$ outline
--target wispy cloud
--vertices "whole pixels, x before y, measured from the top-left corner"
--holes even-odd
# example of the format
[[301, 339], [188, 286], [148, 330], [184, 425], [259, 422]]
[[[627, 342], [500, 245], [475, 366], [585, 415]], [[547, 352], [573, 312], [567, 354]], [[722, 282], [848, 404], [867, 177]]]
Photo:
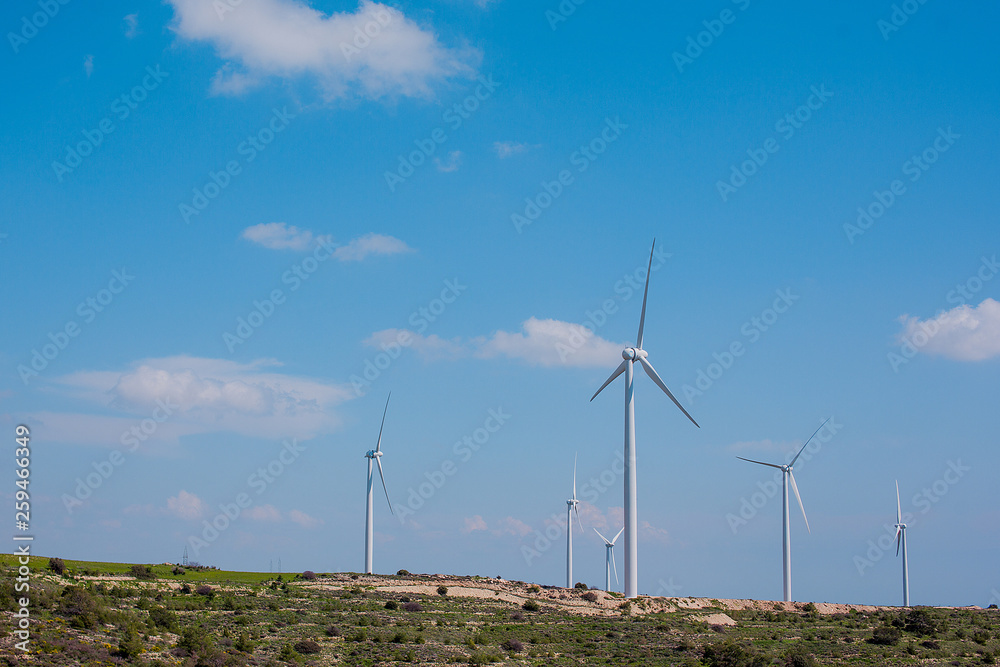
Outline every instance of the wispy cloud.
[[437, 157], [434, 158], [434, 162], [438, 170], [442, 172], [454, 172], [461, 166], [462, 156], [462, 152], [457, 150], [448, 152], [447, 158], [443, 160]]
[[[335, 245], [331, 236], [315, 234], [311, 231], [281, 222], [253, 224], [242, 231], [241, 237], [249, 241], [269, 249], [303, 251], [319, 243], [330, 246]], [[388, 235], [373, 233], [369, 233], [338, 246], [333, 251], [333, 257], [341, 262], [360, 261], [371, 255], [388, 255], [414, 252], [404, 241]]]
[[174, 30], [184, 40], [209, 42], [225, 62], [213, 82], [213, 92], [238, 94], [270, 77], [293, 79], [304, 77], [314, 80], [327, 99], [358, 96], [376, 99], [385, 96], [431, 96], [434, 85], [452, 78], [473, 76], [482, 54], [469, 47], [448, 48], [441, 44], [431, 29], [420, 26], [394, 7], [365, 0], [355, 10], [325, 14], [298, 0], [258, 0], [237, 5], [199, 0], [168, 0], [175, 10]]
[[360, 261], [371, 255], [390, 255], [414, 252], [404, 241], [391, 236], [374, 233], [370, 233], [361, 237], [357, 238], [338, 248], [334, 253], [334, 257], [341, 261]]
[[256, 505], [251, 507], [244, 511], [244, 514], [247, 518], [258, 521], [276, 522], [281, 520], [282, 516], [280, 511], [276, 509], [273, 505], [267, 504], [265, 505]]
[[134, 13], [126, 15], [123, 19], [125, 26], [125, 36], [129, 39], [133, 39], [139, 33], [138, 26], [138, 15]]
[[94, 56], [91, 54], [87, 54], [85, 58], [83, 65], [84, 70], [87, 78], [89, 79], [93, 73], [94, 67]]
[[288, 517], [291, 521], [304, 528], [310, 529], [322, 525], [322, 520], [313, 517], [302, 511], [294, 509], [288, 513]]
[[528, 144], [520, 142], [504, 141], [498, 141], [494, 143], [494, 148], [497, 154], [500, 159], [505, 159], [517, 154], [527, 151], [529, 148]]
[[[470, 356], [485, 359], [503, 357], [519, 360], [530, 365], [549, 367], [613, 367], [619, 362], [623, 344], [609, 341], [598, 336], [582, 325], [551, 319], [544, 320], [532, 317], [523, 322], [521, 331], [511, 332], [500, 330], [487, 337], [446, 340], [435, 335], [425, 336], [409, 331], [412, 342], [410, 347], [429, 360]], [[388, 329], [373, 333], [364, 344], [374, 347], [397, 340], [402, 330]]]
[[[897, 337], [899, 342], [912, 341], [921, 352], [962, 361], [981, 361], [1000, 356], [1000, 303], [991, 298], [987, 298], [974, 308], [964, 304], [926, 320], [904, 315], [900, 319], [904, 327]], [[916, 344], [920, 336], [927, 337], [923, 345]]]
[[178, 495], [167, 499], [167, 512], [175, 517], [188, 520], [193, 520], [201, 518], [204, 514], [206, 509], [206, 504], [196, 495], [181, 489]]

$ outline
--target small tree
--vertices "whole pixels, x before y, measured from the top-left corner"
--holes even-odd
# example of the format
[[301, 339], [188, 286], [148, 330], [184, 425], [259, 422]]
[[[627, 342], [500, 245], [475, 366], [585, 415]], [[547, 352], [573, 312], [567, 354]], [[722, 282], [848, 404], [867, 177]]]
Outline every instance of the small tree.
[[317, 577], [315, 572], [307, 570], [302, 573], [302, 579], [309, 581], [314, 581]]
[[49, 570], [58, 575], [63, 575], [65, 571], [65, 565], [64, 561], [60, 558], [50, 558], [48, 565]]
[[437, 588], [437, 594], [441, 596], [446, 596], [448, 592], [448, 588], [447, 587], [443, 585], [439, 585]]
[[533, 612], [539, 611], [540, 607], [538, 603], [535, 600], [529, 599], [522, 604], [522, 608], [526, 611]]

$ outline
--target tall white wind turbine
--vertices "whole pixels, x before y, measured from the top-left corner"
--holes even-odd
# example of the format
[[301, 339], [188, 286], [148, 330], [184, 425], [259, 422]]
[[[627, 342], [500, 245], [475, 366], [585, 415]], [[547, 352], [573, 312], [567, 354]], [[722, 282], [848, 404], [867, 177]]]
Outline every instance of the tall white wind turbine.
[[897, 509], [896, 531], [897, 545], [897, 558], [902, 551], [903, 598], [903, 607], [909, 607], [908, 568], [907, 559], [906, 536], [906, 524], [902, 522], [900, 499], [899, 494], [898, 481], [896, 481]]
[[573, 493], [572, 498], [566, 501], [567, 505], [567, 580], [566, 587], [571, 588], [574, 586], [573, 581], [573, 565], [572, 514], [575, 511], [581, 530], [583, 530], [582, 521], [580, 518], [578, 507], [579, 501], [576, 497], [576, 456], [574, 462], [573, 489]]
[[742, 457], [736, 457], [742, 460], [779, 469], [783, 474], [783, 601], [791, 601], [791, 575], [790, 524], [788, 491], [789, 481], [796, 497], [805, 521], [807, 530], [811, 533], [804, 508], [793, 474], [793, 465], [810, 441], [829, 420], [828, 417], [806, 441], [789, 463], [784, 465], [773, 464], [749, 459]]
[[594, 529], [604, 542], [606, 547], [606, 591], [610, 592], [611, 569], [614, 565], [615, 579], [618, 583], [618, 576], [613, 554], [613, 549], [616, 541], [625, 529], [623, 527], [613, 539], [609, 540], [605, 537], [595, 528]]
[[635, 347], [626, 347], [622, 353], [623, 361], [592, 397], [591, 402], [606, 387], [621, 374], [625, 372], [625, 422], [624, 433], [625, 467], [624, 501], [625, 535], [625, 595], [628, 599], [637, 597], [637, 534], [638, 530], [637, 509], [635, 431], [633, 381], [633, 364], [638, 362], [649, 377], [698, 428], [697, 423], [671, 393], [647, 359], [647, 352], [642, 348], [644, 323], [653, 250], [655, 243], [654, 239], [647, 270], [639, 328]]
[[381, 437], [390, 396], [390, 392], [385, 406], [376, 447], [374, 450], [370, 450], [364, 455], [368, 459], [367, 490], [365, 544], [365, 573], [369, 574], [373, 573], [373, 538], [374, 534], [373, 525], [373, 467], [377, 465], [382, 484], [390, 510], [394, 514], [385, 484], [383, 470], [380, 460], [382, 453], [380, 449]]

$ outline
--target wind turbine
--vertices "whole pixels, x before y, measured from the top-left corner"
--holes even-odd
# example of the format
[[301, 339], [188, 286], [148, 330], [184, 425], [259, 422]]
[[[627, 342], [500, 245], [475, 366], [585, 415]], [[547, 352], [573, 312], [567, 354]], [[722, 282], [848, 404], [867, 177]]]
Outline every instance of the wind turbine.
[[779, 469], [783, 474], [783, 601], [791, 601], [791, 576], [790, 569], [791, 563], [790, 534], [789, 530], [790, 526], [788, 491], [789, 481], [797, 499], [808, 531], [811, 532], [798, 489], [793, 474], [793, 465], [810, 441], [829, 420], [828, 417], [807, 440], [788, 464], [780, 465], [762, 462], [741, 457], [736, 457], [742, 460]]
[[578, 507], [579, 501], [576, 497], [576, 456], [574, 462], [573, 491], [572, 498], [566, 501], [567, 505], [567, 582], [566, 587], [571, 588], [574, 586], [573, 581], [573, 566], [572, 549], [573, 545], [572, 536], [572, 514], [575, 511], [581, 530], [583, 529], [582, 522], [580, 518]]
[[373, 537], [374, 533], [373, 526], [373, 463], [377, 464], [378, 470], [389, 506], [390, 512], [394, 514], [388, 495], [380, 458], [383, 454], [380, 450], [381, 437], [389, 400], [392, 392], [389, 393], [384, 411], [376, 448], [367, 452], [365, 456], [368, 460], [367, 487], [365, 560], [365, 573], [370, 575], [373, 571]]
[[606, 544], [606, 591], [610, 592], [610, 585], [611, 569], [614, 565], [615, 576], [616, 582], [618, 582], [618, 578], [616, 566], [614, 561], [613, 550], [616, 541], [625, 529], [624, 526], [612, 540], [608, 540], [595, 528], [593, 528]]
[[696, 426], [700, 428], [696, 422], [671, 393], [647, 359], [647, 353], [642, 347], [644, 322], [654, 244], [654, 240], [647, 269], [642, 308], [636, 346], [625, 348], [622, 352], [623, 361], [590, 400], [593, 401], [599, 393], [621, 374], [625, 372], [625, 422], [624, 433], [625, 465], [624, 501], [625, 535], [625, 595], [628, 599], [637, 597], [637, 534], [638, 530], [637, 507], [635, 434], [634, 423], [633, 364], [639, 362], [646, 373], [653, 381]]
[[902, 523], [900, 499], [899, 494], [898, 481], [896, 481], [897, 509], [896, 533], [897, 543], [897, 558], [900, 554], [900, 548], [902, 552], [903, 595], [903, 607], [909, 607], [908, 571], [906, 541], [906, 524]]

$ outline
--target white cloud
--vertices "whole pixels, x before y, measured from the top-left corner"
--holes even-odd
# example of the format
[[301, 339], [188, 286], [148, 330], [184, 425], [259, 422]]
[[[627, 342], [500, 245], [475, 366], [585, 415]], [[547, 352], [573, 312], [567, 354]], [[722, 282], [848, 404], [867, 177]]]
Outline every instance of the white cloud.
[[472, 517], [466, 517], [464, 520], [464, 526], [462, 530], [463, 533], [470, 533], [476, 531], [487, 531], [487, 524], [481, 515], [476, 515]]
[[464, 340], [457, 338], [448, 341], [435, 335], [424, 336], [411, 331], [396, 329], [388, 329], [375, 332], [364, 343], [373, 347], [397, 341], [401, 332], [405, 331], [411, 338], [410, 347], [428, 359], [455, 358], [471, 355], [480, 358], [494, 358], [502, 356], [538, 366], [589, 367], [605, 367], [612, 368], [620, 362], [620, 355], [624, 345], [606, 340], [592, 333], [582, 325], [551, 319], [541, 320], [533, 317], [523, 322], [521, 332], [497, 331], [490, 336]]
[[461, 165], [462, 153], [461, 151], [456, 150], [448, 153], [446, 160], [443, 160], [437, 157], [434, 158], [434, 162], [438, 170], [445, 173], [457, 171]]
[[500, 159], [505, 159], [512, 156], [526, 151], [529, 147], [526, 143], [507, 141], [502, 142], [498, 141], [494, 143], [494, 147]]
[[963, 361], [983, 361], [1000, 355], [1000, 303], [991, 298], [987, 298], [974, 308], [964, 304], [924, 321], [908, 315], [902, 316], [903, 330], [898, 335], [898, 343], [908, 342], [922, 352]]
[[254, 506], [244, 511], [244, 515], [253, 520], [264, 521], [280, 521], [282, 517], [280, 511], [276, 509], [272, 504]]
[[266, 248], [278, 250], [287, 249], [301, 251], [310, 248], [317, 240], [330, 238], [315, 236], [310, 230], [303, 230], [293, 225], [287, 225], [283, 222], [274, 222], [270, 223], [262, 223], [248, 227], [242, 231], [241, 237]]
[[360, 261], [371, 255], [388, 255], [414, 252], [404, 241], [391, 236], [374, 233], [370, 233], [352, 240], [345, 245], [338, 247], [334, 253], [334, 257], [341, 261]]
[[288, 514], [289, 519], [303, 528], [309, 529], [317, 527], [323, 523], [322, 520], [313, 517], [297, 509], [293, 509]]
[[81, 424], [111, 439], [107, 444], [117, 446], [122, 433], [154, 417], [163, 417], [165, 405], [171, 413], [158, 422], [153, 438], [164, 440], [195, 433], [233, 432], [253, 437], [281, 439], [292, 437], [307, 439], [321, 433], [331, 433], [341, 421], [333, 412], [334, 407], [355, 397], [350, 385], [333, 385], [309, 378], [273, 372], [270, 368], [279, 365], [277, 361], [264, 359], [246, 363], [181, 355], [172, 357], [145, 359], [122, 371], [79, 372], [55, 379], [56, 385], [81, 398], [128, 413], [131, 417], [93, 415], [89, 421], [75, 422], [75, 417], [52, 412], [41, 415], [43, 426], [57, 442], [79, 442]]
[[201, 518], [204, 514], [206, 507], [205, 503], [197, 496], [182, 489], [177, 496], [168, 498], [167, 503], [167, 512], [181, 519], [193, 520]]
[[138, 33], [138, 15], [134, 13], [125, 16], [123, 20], [125, 24], [125, 36], [129, 39], [133, 39]]
[[94, 68], [94, 57], [92, 54], [88, 54], [85, 58], [83, 66], [86, 75], [89, 80], [93, 72]]
[[491, 532], [496, 536], [508, 535], [520, 537], [530, 534], [532, 530], [530, 526], [524, 522], [512, 516], [508, 516], [497, 521], [496, 526]]
[[268, 77], [308, 77], [315, 80], [326, 99], [358, 95], [374, 99], [395, 95], [429, 97], [435, 84], [457, 77], [471, 77], [481, 56], [479, 52], [468, 47], [445, 48], [429, 28], [421, 27], [396, 8], [366, 0], [362, 0], [354, 12], [337, 12], [327, 15], [298, 0], [246, 0], [238, 5], [200, 0], [168, 0], [175, 10], [174, 30], [183, 39], [210, 43], [225, 62], [212, 85], [215, 93], [237, 93]]

